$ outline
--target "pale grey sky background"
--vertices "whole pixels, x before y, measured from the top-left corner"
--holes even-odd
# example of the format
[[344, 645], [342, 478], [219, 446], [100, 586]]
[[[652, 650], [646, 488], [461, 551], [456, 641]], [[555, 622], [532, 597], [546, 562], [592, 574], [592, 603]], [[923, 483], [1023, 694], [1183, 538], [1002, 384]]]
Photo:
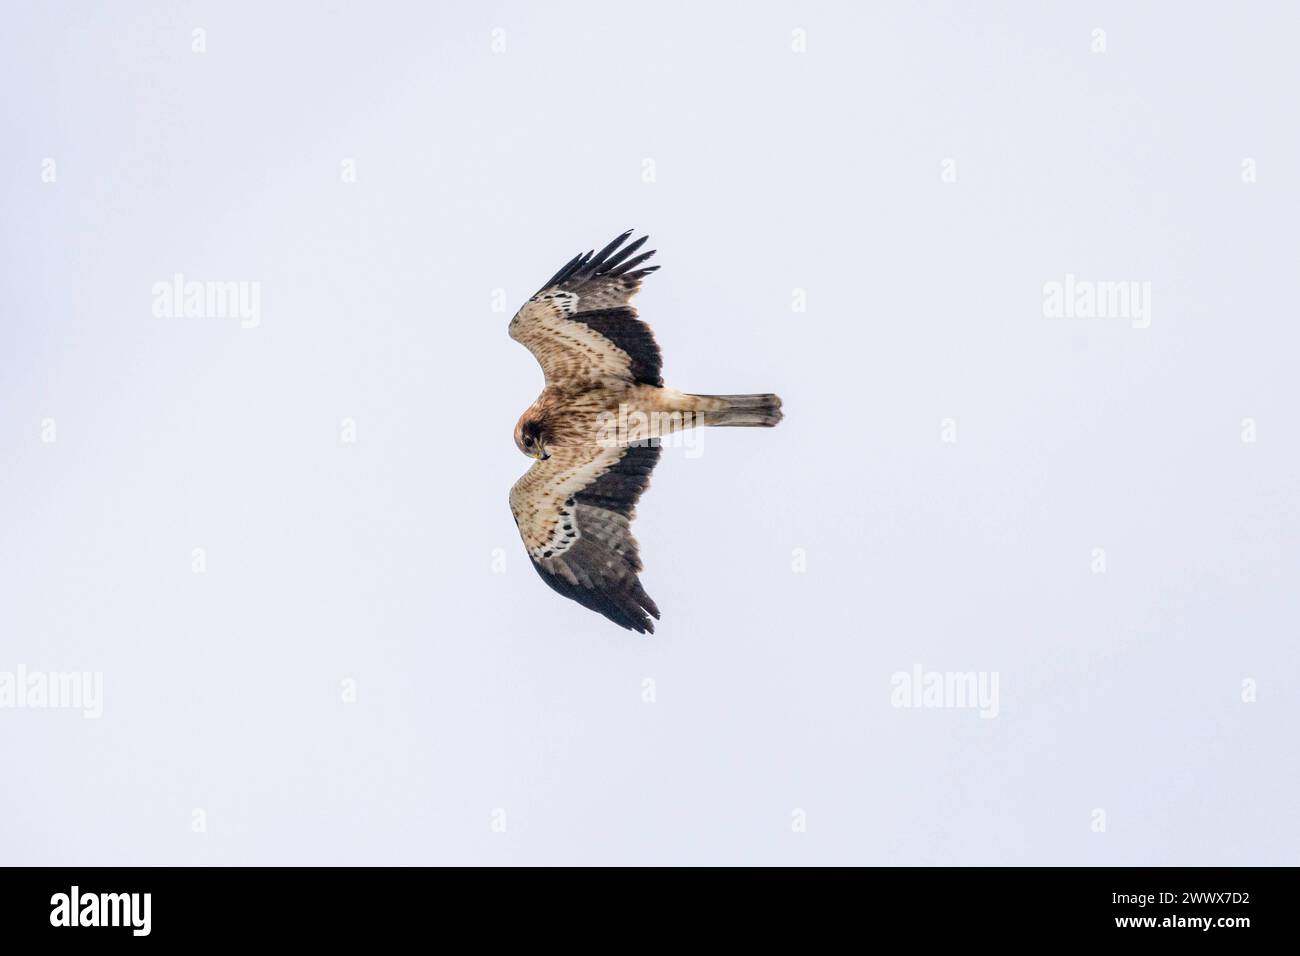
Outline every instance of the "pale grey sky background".
[[[4, 3], [0, 76], [0, 671], [101, 671], [105, 713], [0, 708], [0, 862], [23, 864], [454, 863], [1292, 864], [1300, 862], [1297, 757], [1299, 475], [1297, 14], [1284, 4], [1166, 5], [743, 3], [697, 4]], [[510, 313], [567, 259], [632, 226], [650, 233], [661, 266], [636, 302], [663, 346], [668, 383], [693, 392], [778, 391], [788, 414], [779, 429], [706, 432], [699, 457], [668, 450], [639, 511], [645, 586], [664, 611], [657, 635], [640, 639], [550, 592], [529, 568], [506, 504], [508, 487], [526, 468], [510, 429], [542, 385], [534, 359], [505, 335]], [[261, 322], [155, 317], [151, 288], [174, 276], [260, 283]], [[1066, 278], [1150, 282], [1150, 321], [1044, 318], [1043, 286]], [[891, 707], [891, 674], [921, 669], [997, 673], [999, 712]]]

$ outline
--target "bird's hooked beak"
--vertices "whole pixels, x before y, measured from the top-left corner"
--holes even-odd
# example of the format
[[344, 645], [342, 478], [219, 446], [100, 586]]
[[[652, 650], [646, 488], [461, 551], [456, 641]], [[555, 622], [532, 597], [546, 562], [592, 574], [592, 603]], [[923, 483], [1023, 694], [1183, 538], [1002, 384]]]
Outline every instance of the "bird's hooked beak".
[[534, 457], [539, 461], [543, 461], [547, 460], [551, 457], [549, 452], [544, 451], [543, 449], [539, 448], [536, 455]]

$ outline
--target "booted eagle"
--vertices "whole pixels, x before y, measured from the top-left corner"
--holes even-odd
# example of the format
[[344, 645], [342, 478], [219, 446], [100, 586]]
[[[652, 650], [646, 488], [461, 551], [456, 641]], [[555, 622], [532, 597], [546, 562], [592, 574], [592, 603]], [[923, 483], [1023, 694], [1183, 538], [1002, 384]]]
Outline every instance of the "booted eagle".
[[536, 461], [511, 489], [510, 507], [533, 565], [548, 586], [627, 629], [653, 633], [659, 610], [638, 579], [642, 566], [630, 523], [660, 454], [659, 439], [673, 431], [696, 426], [774, 426], [782, 419], [781, 400], [774, 394], [698, 396], [663, 387], [661, 353], [651, 331], [629, 303], [644, 278], [659, 266], [642, 266], [655, 252], [638, 253], [647, 236], [626, 245], [631, 229], [597, 252], [576, 255], [521, 308], [509, 324], [509, 335], [529, 349], [542, 366], [546, 387], [519, 419], [513, 436], [520, 451]]

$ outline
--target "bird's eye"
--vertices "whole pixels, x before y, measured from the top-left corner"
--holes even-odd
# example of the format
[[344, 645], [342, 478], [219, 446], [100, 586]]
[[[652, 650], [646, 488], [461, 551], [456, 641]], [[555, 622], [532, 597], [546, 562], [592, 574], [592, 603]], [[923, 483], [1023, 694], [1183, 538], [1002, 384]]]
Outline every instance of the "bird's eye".
[[531, 446], [533, 443], [533, 437], [529, 434], [525, 434], [523, 438], [523, 442], [525, 446]]

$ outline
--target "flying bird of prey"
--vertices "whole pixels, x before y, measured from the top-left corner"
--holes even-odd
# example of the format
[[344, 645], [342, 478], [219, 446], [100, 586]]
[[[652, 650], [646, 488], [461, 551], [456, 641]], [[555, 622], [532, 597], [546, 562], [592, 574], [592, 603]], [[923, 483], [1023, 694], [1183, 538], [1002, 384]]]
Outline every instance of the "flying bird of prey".
[[634, 510], [660, 454], [659, 439], [673, 431], [696, 426], [775, 426], [782, 418], [781, 401], [775, 394], [695, 395], [663, 387], [660, 350], [650, 330], [629, 303], [644, 277], [659, 267], [642, 265], [654, 252], [637, 253], [647, 236], [626, 245], [631, 229], [599, 251], [575, 256], [525, 303], [509, 324], [509, 335], [533, 352], [545, 374], [545, 388], [515, 426], [515, 444], [535, 462], [510, 490], [511, 509], [530, 558], [542, 579], [557, 592], [631, 630], [653, 633], [659, 610], [638, 579], [642, 566], [631, 528]]

